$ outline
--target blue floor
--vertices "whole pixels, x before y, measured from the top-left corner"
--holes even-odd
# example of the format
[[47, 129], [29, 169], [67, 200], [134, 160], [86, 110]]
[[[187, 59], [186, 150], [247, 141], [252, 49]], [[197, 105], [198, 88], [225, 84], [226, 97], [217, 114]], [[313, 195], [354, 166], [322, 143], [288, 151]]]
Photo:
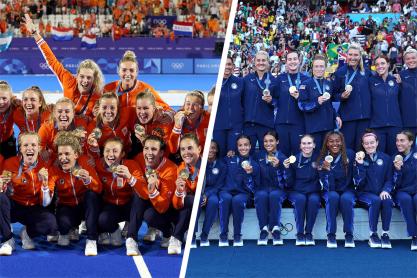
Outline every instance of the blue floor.
[[[139, 75], [139, 80], [146, 82], [153, 86], [157, 91], [178, 90], [199, 90], [208, 91], [214, 86], [217, 80], [217, 75], [212, 74], [210, 75], [206, 74], [196, 75], [182, 74], [184, 75], [154, 74], [145, 74], [143, 75]], [[55, 92], [56, 90], [61, 91], [60, 85], [55, 75], [28, 75], [24, 76], [20, 75], [0, 75], [0, 80], [5, 80], [9, 82], [15, 92], [24, 90], [34, 85], [38, 86], [43, 90]], [[105, 75], [105, 82], [108, 83], [119, 79], [118, 75]]]
[[[0, 277], [91, 277], [122, 277], [126, 278], [131, 277], [139, 277], [138, 271], [132, 257], [126, 256], [124, 244], [122, 247], [105, 247], [99, 246], [98, 251], [98, 256], [92, 257], [88, 257], [84, 256], [85, 239], [83, 235], [78, 243], [73, 243], [68, 247], [60, 247], [53, 243], [49, 243], [42, 239], [36, 239], [36, 250], [22, 250], [20, 236], [15, 236], [17, 247], [12, 256], [0, 256]], [[166, 249], [161, 249], [158, 242], [151, 244], [143, 244], [140, 248], [142, 255], [152, 277], [178, 277], [180, 270], [182, 260], [182, 256], [176, 256], [168, 255]], [[22, 226], [14, 223], [13, 227], [15, 235], [19, 233]], [[144, 224], [139, 232], [139, 237], [142, 237], [146, 230], [146, 226]]]
[[210, 247], [199, 248], [191, 250], [186, 277], [308, 277], [334, 277], [338, 278], [347, 277], [391, 277], [413, 278], [417, 277], [417, 252], [410, 251], [411, 241], [392, 241], [393, 249], [372, 249], [368, 247], [367, 242], [361, 241], [356, 241], [356, 248], [348, 249], [341, 247], [344, 242], [340, 241], [338, 249], [329, 249], [325, 247], [325, 241], [316, 241], [317, 247], [296, 247], [293, 240], [287, 240], [284, 246], [257, 246], [255, 241], [245, 241], [245, 246], [240, 248], [234, 247], [219, 248], [216, 241], [212, 241]]

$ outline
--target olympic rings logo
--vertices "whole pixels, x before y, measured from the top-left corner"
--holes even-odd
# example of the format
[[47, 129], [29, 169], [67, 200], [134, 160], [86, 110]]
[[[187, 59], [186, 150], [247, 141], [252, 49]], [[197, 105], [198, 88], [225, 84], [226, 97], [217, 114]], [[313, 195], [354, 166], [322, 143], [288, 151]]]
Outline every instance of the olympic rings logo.
[[184, 63], [173, 63], [175, 62], [171, 63], [171, 66], [173, 69], [180, 70], [184, 68]]
[[49, 67], [47, 63], [45, 62], [43, 63], [39, 63], [40, 68], [44, 70], [50, 69], [49, 68]]
[[166, 25], [167, 24], [167, 20], [165, 19], [152, 19], [152, 24], [158, 24], [158, 25], [162, 23], [162, 24]]

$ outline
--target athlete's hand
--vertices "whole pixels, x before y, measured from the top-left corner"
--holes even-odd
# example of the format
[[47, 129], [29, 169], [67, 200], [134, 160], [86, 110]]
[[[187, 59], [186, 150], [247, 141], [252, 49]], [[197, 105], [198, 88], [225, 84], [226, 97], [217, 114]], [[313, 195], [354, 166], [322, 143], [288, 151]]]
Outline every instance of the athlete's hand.
[[324, 160], [322, 165], [322, 169], [325, 170], [330, 171], [331, 163], [327, 162], [329, 161]]
[[229, 150], [227, 153], [227, 157], [231, 157], [235, 156], [235, 152], [233, 150]]
[[262, 99], [269, 104], [270, 103], [272, 102], [272, 96], [270, 95], [266, 95], [268, 96], [262, 96]]
[[380, 194], [380, 199], [383, 200], [388, 199], [392, 199], [391, 195], [387, 192], [386, 191], [382, 191]]
[[341, 94], [341, 98], [345, 100], [348, 99], [351, 93], [351, 91], [346, 91], [346, 90]]
[[296, 91], [292, 92], [290, 92], [290, 95], [297, 100], [299, 96], [299, 93], [297, 89]]
[[403, 161], [401, 160], [396, 160], [392, 163], [394, 163], [394, 166], [397, 171], [401, 171], [401, 169], [403, 165]]
[[320, 106], [321, 105], [326, 101], [329, 99], [323, 96], [319, 96], [318, 98], [318, 102]]
[[185, 189], [186, 183], [185, 179], [184, 181], [181, 177], [178, 177], [175, 183], [176, 183], [176, 188], [178, 192], [183, 192]]
[[157, 107], [155, 111], [154, 117], [154, 121], [158, 122], [162, 124], [168, 124], [172, 122], [173, 120], [173, 113], [170, 111], [166, 111], [161, 107]]
[[402, 81], [400, 74], [396, 74], [392, 75], [396, 78], [397, 83], [401, 83]]
[[130, 180], [130, 179], [132, 176], [127, 166], [123, 165], [118, 165], [115, 172], [118, 176], [122, 177], [128, 180]]
[[339, 129], [343, 128], [342, 127], [343, 122], [342, 121], [340, 117], [336, 117], [336, 121]]
[[178, 111], [175, 115], [174, 117], [175, 127], [179, 129], [182, 129], [183, 124], [186, 116], [185, 117], [185, 112], [183, 111]]

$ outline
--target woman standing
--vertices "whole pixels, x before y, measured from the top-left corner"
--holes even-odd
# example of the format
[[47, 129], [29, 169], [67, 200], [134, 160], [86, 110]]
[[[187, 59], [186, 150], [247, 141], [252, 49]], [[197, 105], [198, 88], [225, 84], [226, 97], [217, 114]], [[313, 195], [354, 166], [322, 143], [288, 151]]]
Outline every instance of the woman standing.
[[415, 137], [413, 133], [409, 131], [403, 131], [397, 134], [396, 143], [398, 152], [394, 159], [394, 175], [393, 179], [394, 185], [394, 192], [393, 194], [395, 202], [399, 205], [401, 211], [406, 222], [408, 235], [412, 237], [411, 250], [413, 251], [417, 251], [417, 225], [416, 221], [417, 207], [417, 152], [413, 151], [412, 147], [415, 141]]
[[355, 193], [352, 183], [354, 152], [346, 147], [343, 134], [337, 131], [332, 131], [326, 134], [323, 145], [317, 161], [320, 165], [319, 170], [320, 181], [322, 192], [322, 196], [325, 201], [326, 215], [327, 224], [326, 228], [327, 232], [327, 248], [337, 248], [336, 234], [337, 226], [336, 218], [340, 210], [344, 223], [343, 230], [345, 234], [345, 247], [355, 247], [353, 235], [353, 212], [355, 201]]
[[251, 194], [253, 194], [260, 183], [260, 170], [259, 165], [255, 159], [250, 155], [251, 145], [249, 137], [245, 135], [240, 135], [237, 140], [237, 155], [232, 157], [227, 157], [225, 160], [227, 167], [227, 175], [224, 185], [220, 190], [219, 196], [220, 220], [220, 227], [221, 231], [219, 243], [219, 247], [229, 246], [228, 239], [228, 231], [230, 212], [233, 216], [234, 238], [233, 246], [243, 246], [243, 242], [241, 232], [242, 225], [244, 217], [244, 210]]
[[[357, 200], [369, 208], [369, 220], [370, 234], [369, 244], [371, 248], [391, 248], [389, 236], [389, 229], [391, 220], [393, 203], [391, 193], [393, 187], [392, 180], [392, 162], [390, 157], [386, 154], [377, 150], [379, 142], [376, 133], [372, 131], [367, 131], [362, 138], [362, 145], [365, 152], [358, 152], [355, 158], [353, 182], [357, 191]], [[377, 233], [377, 225], [380, 212], [381, 212], [382, 230], [383, 231], [381, 240]]]
[[372, 76], [369, 80], [369, 85], [371, 93], [371, 97], [372, 109], [370, 127], [374, 129], [379, 139], [378, 150], [392, 156], [396, 151], [395, 142], [397, 133], [401, 132], [402, 124], [401, 113], [399, 104], [400, 86], [397, 82], [395, 77], [389, 74], [389, 59], [385, 56], [380, 55], [374, 61], [378, 76]]

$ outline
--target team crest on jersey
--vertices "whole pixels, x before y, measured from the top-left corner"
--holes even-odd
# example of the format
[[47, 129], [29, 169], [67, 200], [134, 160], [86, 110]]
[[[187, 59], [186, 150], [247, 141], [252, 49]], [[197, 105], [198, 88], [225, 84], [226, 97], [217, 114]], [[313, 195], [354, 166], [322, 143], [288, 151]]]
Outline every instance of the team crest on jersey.
[[219, 173], [219, 169], [218, 168], [214, 168], [213, 167], [212, 172], [214, 175], [218, 175]]
[[60, 185], [62, 185], [66, 182], [65, 181], [64, 179], [60, 179], [59, 182]]
[[383, 160], [381, 159], [377, 159], [376, 163], [378, 164], [376, 165], [382, 166], [383, 164]]
[[28, 181], [24, 178], [22, 178], [22, 183], [26, 184], [27, 182]]
[[302, 85], [298, 88], [303, 89], [307, 88], [306, 87], [305, 85]]
[[237, 87], [238, 87], [236, 83], [232, 83], [231, 86], [232, 89], [237, 89]]
[[166, 133], [162, 130], [164, 129], [159, 128], [155, 128], [152, 132], [152, 135], [159, 136], [157, 137], [164, 138], [165, 134]]
[[414, 158], [417, 159], [417, 153], [416, 151], [413, 155]]
[[103, 183], [107, 183], [107, 178], [106, 177], [102, 177], [102, 179]]
[[388, 82], [389, 86], [393, 87], [394, 86], [394, 82], [395, 81], [391, 80]]

